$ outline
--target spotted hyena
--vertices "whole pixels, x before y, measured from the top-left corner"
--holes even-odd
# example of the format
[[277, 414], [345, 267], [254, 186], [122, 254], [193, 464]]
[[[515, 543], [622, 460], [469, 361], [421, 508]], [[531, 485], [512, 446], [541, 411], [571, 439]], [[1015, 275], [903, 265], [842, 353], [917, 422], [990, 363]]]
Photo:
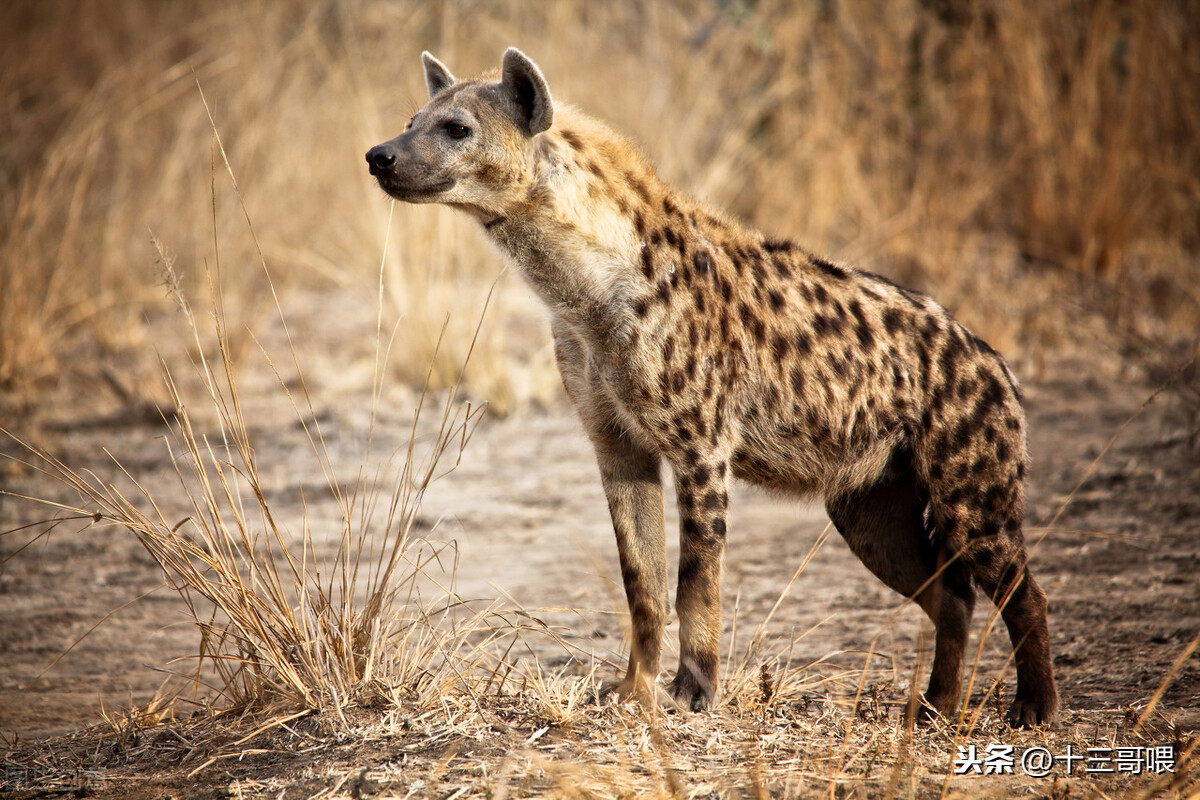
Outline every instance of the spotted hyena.
[[368, 151], [369, 170], [389, 196], [412, 203], [444, 203], [473, 215], [548, 307], [563, 384], [594, 446], [615, 532], [632, 624], [631, 654], [626, 678], [614, 689], [620, 697], [654, 697], [669, 598], [660, 464], [672, 470], [681, 525], [676, 605], [680, 626], [680, 665], [668, 691], [676, 701], [696, 711], [711, 706], [718, 692], [720, 587], [730, 481], [735, 477], [793, 496], [823, 495], [829, 516], [854, 553], [887, 585], [916, 601], [936, 625], [935, 659], [924, 703], [942, 714], [954, 714], [976, 585], [1000, 607], [1016, 653], [1017, 689], [1008, 718], [1021, 726], [1050, 720], [1058, 700], [1050, 659], [1045, 596], [1028, 570], [1022, 531], [1025, 425], [1017, 382], [1000, 356], [931, 299], [878, 276], [826, 261], [785, 240], [764, 236], [666, 186], [632, 143], [570, 107], [554, 104], [540, 68], [516, 48], [507, 50], [500, 71], [462, 82], [428, 52], [421, 55], [430, 99], [399, 136]]

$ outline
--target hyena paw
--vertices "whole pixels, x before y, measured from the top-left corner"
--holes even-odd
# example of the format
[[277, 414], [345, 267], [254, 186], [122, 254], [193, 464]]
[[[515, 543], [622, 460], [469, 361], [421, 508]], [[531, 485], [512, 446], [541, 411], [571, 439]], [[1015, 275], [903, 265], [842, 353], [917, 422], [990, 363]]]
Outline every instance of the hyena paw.
[[714, 705], [716, 692], [716, 679], [700, 679], [689, 670], [681, 667], [668, 690], [675, 706], [679, 708], [696, 712], [707, 710]]
[[1055, 719], [1058, 705], [1057, 696], [1053, 694], [1045, 697], [1022, 697], [1018, 694], [1010, 706], [1007, 716], [1007, 723], [1014, 728], [1030, 728], [1040, 724], [1051, 722]]
[[948, 694], [925, 694], [918, 697], [915, 709], [916, 725], [927, 726], [938, 722], [956, 719], [958, 709], [958, 693]]
[[604, 681], [598, 686], [592, 699], [598, 702], [611, 701], [619, 703], [640, 699], [638, 683], [627, 678], [621, 681]]
[[596, 703], [609, 702], [623, 703], [630, 702], [640, 702], [646, 705], [653, 705], [657, 703], [669, 702], [662, 688], [654, 681], [632, 676], [628, 676], [620, 681], [605, 681], [601, 683], [591, 698]]

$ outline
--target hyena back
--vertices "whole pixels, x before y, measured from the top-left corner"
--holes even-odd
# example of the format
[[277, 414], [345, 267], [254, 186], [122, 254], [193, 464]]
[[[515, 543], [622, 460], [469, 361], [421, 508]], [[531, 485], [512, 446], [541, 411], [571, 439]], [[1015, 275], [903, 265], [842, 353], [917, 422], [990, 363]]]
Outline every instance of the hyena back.
[[721, 577], [729, 483], [734, 476], [791, 495], [823, 495], [830, 517], [854, 553], [886, 584], [919, 604], [936, 626], [935, 654], [925, 708], [953, 715], [959, 699], [961, 670], [976, 586], [1000, 606], [1014, 648], [1018, 685], [1008, 719], [1027, 726], [1052, 719], [1058, 700], [1050, 661], [1045, 596], [1029, 572], [1022, 532], [1022, 496], [1026, 465], [1024, 417], [1016, 382], [1000, 356], [926, 296], [867, 273], [832, 264], [786, 241], [766, 238], [674, 191], [660, 181], [635, 146], [573, 109], [553, 103], [541, 70], [517, 49], [507, 50], [500, 71], [462, 82], [427, 52], [422, 56], [430, 99], [400, 136], [367, 152], [370, 171], [388, 194], [403, 201], [444, 203], [471, 213], [549, 307], [562, 380], [594, 446], [613, 523], [632, 624], [628, 675], [614, 690], [622, 697], [654, 698], [669, 597], [660, 466], [664, 460], [674, 473], [681, 527], [676, 604], [680, 625], [680, 666], [669, 690], [675, 700], [697, 711], [712, 705], [717, 693]]

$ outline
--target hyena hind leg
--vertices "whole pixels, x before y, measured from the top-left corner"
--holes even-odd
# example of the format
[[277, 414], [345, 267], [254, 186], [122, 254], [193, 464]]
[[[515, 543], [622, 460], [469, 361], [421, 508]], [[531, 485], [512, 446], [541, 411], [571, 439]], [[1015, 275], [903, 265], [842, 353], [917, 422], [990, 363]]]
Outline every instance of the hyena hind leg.
[[1050, 654], [1046, 596], [1028, 569], [1027, 556], [1019, 522], [1013, 522], [999, 534], [970, 538], [962, 554], [979, 588], [997, 604], [1008, 631], [1013, 650], [1017, 677], [1017, 689], [1007, 717], [1013, 727], [1027, 727], [1054, 720], [1058, 706], [1058, 697]]
[[974, 603], [974, 592], [968, 567], [960, 561], [946, 557], [927, 529], [925, 519], [927, 495], [905, 457], [895, 459], [890, 471], [875, 484], [826, 500], [827, 512], [851, 550], [880, 580], [903, 596], [913, 598], [933, 622], [936, 630], [934, 659], [921, 713], [923, 719], [932, 710], [950, 719], [955, 716], [961, 690], [961, 672]]

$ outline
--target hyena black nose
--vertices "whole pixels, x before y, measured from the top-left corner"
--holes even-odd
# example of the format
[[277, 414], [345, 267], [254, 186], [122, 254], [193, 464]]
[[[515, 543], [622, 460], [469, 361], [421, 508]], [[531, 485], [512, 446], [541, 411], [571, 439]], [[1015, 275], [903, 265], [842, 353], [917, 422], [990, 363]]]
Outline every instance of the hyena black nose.
[[382, 144], [371, 148], [366, 154], [366, 160], [372, 175], [378, 175], [385, 172], [390, 171], [396, 162], [396, 155], [392, 148], [386, 144]]

